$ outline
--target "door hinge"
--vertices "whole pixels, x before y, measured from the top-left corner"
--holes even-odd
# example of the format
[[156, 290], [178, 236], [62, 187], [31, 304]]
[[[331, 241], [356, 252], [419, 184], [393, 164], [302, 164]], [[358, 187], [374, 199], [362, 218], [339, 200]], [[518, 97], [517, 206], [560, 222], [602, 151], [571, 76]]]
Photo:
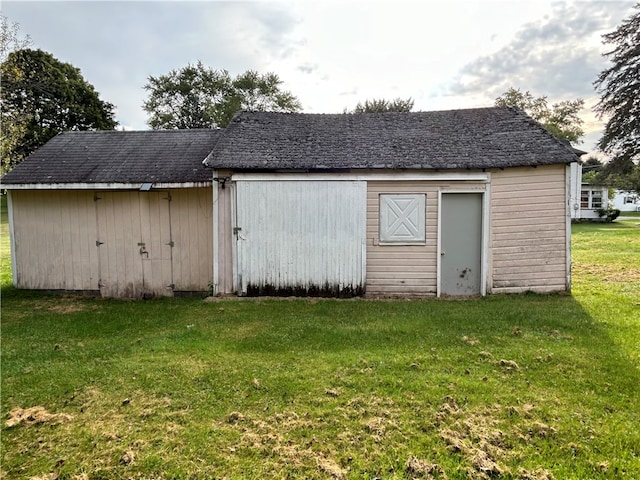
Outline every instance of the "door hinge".
[[97, 195], [99, 194], [95, 193], [94, 192], [94, 196], [93, 200], [96, 201], [103, 199]]
[[237, 226], [233, 228], [233, 233], [237, 235], [242, 229], [241, 227], [237, 227]]
[[168, 191], [167, 193], [167, 197], [164, 197], [164, 199], [168, 200], [170, 202], [172, 201], [172, 197], [170, 193]]
[[170, 246], [172, 249], [175, 245], [174, 241], [171, 241], [167, 243], [164, 245]]
[[97, 247], [98, 247], [103, 244], [105, 243], [98, 240], [97, 239], [95, 243]]

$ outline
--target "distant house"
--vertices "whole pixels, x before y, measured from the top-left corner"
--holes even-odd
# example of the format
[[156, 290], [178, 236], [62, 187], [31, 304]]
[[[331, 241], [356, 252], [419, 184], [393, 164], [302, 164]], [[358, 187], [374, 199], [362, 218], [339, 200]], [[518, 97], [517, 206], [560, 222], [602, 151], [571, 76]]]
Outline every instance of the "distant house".
[[[185, 289], [237, 295], [426, 296], [462, 296], [525, 291], [562, 291], [570, 289], [570, 167], [577, 155], [519, 110], [498, 107], [438, 112], [322, 115], [239, 112], [225, 131], [123, 132], [63, 134], [44, 146], [3, 178], [3, 187], [9, 189], [15, 284], [23, 288], [98, 290], [105, 296], [169, 295]], [[117, 151], [129, 134], [154, 152], [146, 156]], [[82, 152], [91, 152], [90, 135], [101, 137], [100, 158], [84, 168]], [[68, 173], [83, 167], [83, 176], [69, 180], [59, 172], [63, 159]], [[171, 164], [181, 164], [189, 173], [169, 174]], [[108, 169], [98, 178], [91, 172], [100, 165]], [[126, 175], [129, 168], [140, 175]], [[167, 214], [165, 198], [171, 199]]]
[[634, 192], [618, 190], [616, 188], [614, 196], [612, 200], [612, 204], [613, 208], [620, 210], [622, 212], [636, 212], [640, 211], [640, 196], [638, 193]]
[[604, 220], [604, 217], [598, 212], [602, 209], [606, 209], [609, 204], [608, 191], [608, 186], [594, 185], [582, 182], [582, 167], [579, 163], [571, 164], [571, 183], [570, 192], [571, 218], [574, 220]]

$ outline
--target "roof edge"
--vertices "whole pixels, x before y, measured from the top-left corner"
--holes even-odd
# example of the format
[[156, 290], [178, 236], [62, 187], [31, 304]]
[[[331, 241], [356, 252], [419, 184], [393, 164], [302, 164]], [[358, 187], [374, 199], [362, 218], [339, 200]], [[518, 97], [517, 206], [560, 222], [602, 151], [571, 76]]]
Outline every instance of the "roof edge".
[[[8, 190], [140, 190], [143, 184], [152, 182], [134, 182], [132, 183], [54, 183], [50, 184], [46, 183], [30, 183], [2, 184], [2, 188]], [[157, 182], [152, 184], [152, 190], [162, 189], [185, 188], [204, 188], [213, 186], [213, 181], [207, 181], [205, 182]]]

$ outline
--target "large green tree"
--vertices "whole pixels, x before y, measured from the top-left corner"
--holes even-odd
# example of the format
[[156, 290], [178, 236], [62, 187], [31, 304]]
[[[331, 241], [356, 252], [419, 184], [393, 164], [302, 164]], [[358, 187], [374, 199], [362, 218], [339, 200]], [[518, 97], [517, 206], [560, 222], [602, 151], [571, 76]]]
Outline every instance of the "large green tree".
[[548, 101], [546, 96], [536, 97], [528, 91], [523, 92], [519, 89], [511, 87], [494, 101], [496, 106], [510, 106], [518, 108], [524, 111], [557, 138], [571, 142], [579, 143], [584, 133], [581, 127], [583, 121], [579, 116], [579, 112], [584, 106], [584, 100], [579, 98], [575, 100], [562, 101], [549, 105]]
[[605, 43], [613, 45], [613, 49], [605, 54], [612, 62], [611, 66], [601, 72], [594, 84], [601, 95], [601, 99], [594, 109], [602, 117], [609, 116], [599, 147], [612, 158], [602, 169], [598, 177], [599, 181], [622, 189], [640, 192], [640, 22], [640, 3], [635, 5], [636, 13], [625, 19], [617, 29], [603, 36]]
[[11, 52], [0, 66], [2, 85], [0, 92], [0, 103], [2, 119], [2, 170], [7, 171], [58, 133], [68, 130], [84, 130], [113, 129], [117, 124], [114, 118], [113, 105], [100, 99], [93, 86], [84, 79], [79, 69], [67, 63], [63, 63], [50, 54], [41, 50], [24, 49]]
[[149, 117], [147, 123], [154, 129], [218, 128], [227, 126], [234, 114], [239, 110], [287, 112], [296, 112], [301, 110], [301, 105], [297, 98], [289, 92], [282, 90], [282, 80], [274, 73], [261, 74], [251, 70], [232, 78], [228, 71], [209, 68], [199, 62], [195, 65], [190, 65], [157, 77], [152, 76], [148, 77], [148, 82], [144, 87], [149, 93], [147, 100], [142, 104]]
[[398, 97], [392, 100], [380, 99], [365, 100], [365, 103], [359, 102], [353, 110], [344, 109], [344, 113], [373, 113], [396, 112], [412, 112], [414, 105], [414, 101], [411, 97], [404, 99]]

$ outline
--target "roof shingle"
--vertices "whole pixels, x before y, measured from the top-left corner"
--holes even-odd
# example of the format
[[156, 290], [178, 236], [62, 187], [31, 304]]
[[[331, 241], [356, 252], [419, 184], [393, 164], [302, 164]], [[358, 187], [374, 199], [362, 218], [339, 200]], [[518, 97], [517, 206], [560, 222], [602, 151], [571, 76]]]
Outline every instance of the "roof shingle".
[[61, 133], [41, 147], [2, 178], [2, 184], [59, 184], [82, 183], [90, 184], [109, 183], [183, 183], [212, 181], [211, 170], [205, 167], [202, 162], [212, 150], [221, 130], [203, 129], [188, 130], [136, 131], [74, 131]]
[[242, 112], [236, 115], [205, 162], [210, 167], [242, 170], [276, 170], [373, 169], [460, 169], [497, 168], [567, 163], [578, 159], [569, 149], [520, 110], [506, 107], [491, 107], [472, 109], [407, 113], [321, 114], [294, 114], [290, 113]]

